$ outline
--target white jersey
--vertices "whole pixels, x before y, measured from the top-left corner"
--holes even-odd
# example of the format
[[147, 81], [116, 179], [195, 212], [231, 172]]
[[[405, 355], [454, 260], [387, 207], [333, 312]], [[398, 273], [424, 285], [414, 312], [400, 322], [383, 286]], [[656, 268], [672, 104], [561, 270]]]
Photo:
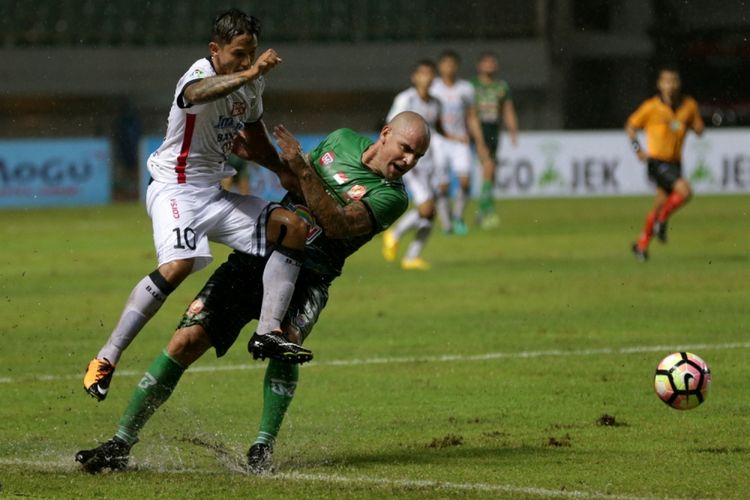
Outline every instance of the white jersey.
[[153, 179], [165, 183], [204, 186], [216, 184], [223, 178], [234, 175], [237, 171], [225, 162], [231, 150], [234, 138], [245, 123], [259, 120], [263, 114], [262, 95], [265, 85], [263, 78], [259, 77], [226, 96], [204, 104], [192, 104], [184, 102], [183, 93], [188, 84], [216, 74], [209, 58], [202, 58], [194, 63], [178, 82], [169, 115], [166, 135], [162, 144], [149, 158], [147, 165]]
[[424, 101], [419, 94], [416, 88], [412, 87], [397, 94], [386, 119], [389, 123], [396, 114], [406, 111], [416, 112], [424, 118], [430, 128], [436, 130], [436, 125], [440, 117], [441, 109], [441, 105], [439, 101], [430, 95], [428, 101]]
[[445, 132], [451, 135], [468, 137], [466, 121], [466, 110], [475, 105], [475, 91], [473, 85], [469, 82], [465, 80], [458, 80], [451, 86], [447, 86], [442, 79], [436, 79], [433, 83], [430, 89], [430, 94], [434, 96], [441, 102], [442, 108], [441, 123]]

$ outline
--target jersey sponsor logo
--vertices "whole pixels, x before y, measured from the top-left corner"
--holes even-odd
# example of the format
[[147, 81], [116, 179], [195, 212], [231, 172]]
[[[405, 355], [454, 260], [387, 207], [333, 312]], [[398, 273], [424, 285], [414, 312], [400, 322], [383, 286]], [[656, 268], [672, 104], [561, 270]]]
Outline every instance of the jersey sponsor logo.
[[242, 115], [246, 112], [247, 106], [245, 102], [240, 101], [236, 101], [232, 103], [231, 114], [234, 117]]
[[180, 214], [177, 201], [175, 198], [171, 199], [170, 200], [171, 211], [174, 219], [178, 219], [180, 218]]
[[308, 232], [306, 238], [306, 243], [309, 244], [315, 240], [323, 231], [317, 224], [311, 211], [306, 206], [299, 204], [291, 204], [287, 207], [294, 212], [298, 216], [305, 221], [308, 226]]
[[348, 197], [353, 200], [356, 201], [360, 200], [367, 192], [367, 187], [360, 185], [356, 185], [352, 187], [347, 191]]
[[340, 185], [344, 184], [349, 181], [349, 179], [347, 175], [343, 172], [337, 172], [337, 173], [333, 175], [333, 179]]
[[332, 150], [325, 153], [321, 156], [319, 160], [319, 164], [322, 166], [328, 166], [332, 164], [335, 160], [336, 156], [333, 150]]

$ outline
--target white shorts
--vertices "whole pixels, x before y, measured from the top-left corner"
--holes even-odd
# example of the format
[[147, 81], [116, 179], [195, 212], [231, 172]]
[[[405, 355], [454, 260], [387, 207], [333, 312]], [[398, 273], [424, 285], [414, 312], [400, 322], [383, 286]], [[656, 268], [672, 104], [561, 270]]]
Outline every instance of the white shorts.
[[449, 182], [451, 172], [460, 177], [464, 177], [469, 176], [472, 164], [472, 155], [470, 145], [459, 141], [451, 140], [441, 137], [436, 141], [431, 142], [431, 147], [436, 146], [435, 153], [437, 175], [437, 179], [439, 183], [445, 184]]
[[406, 187], [414, 204], [418, 206], [430, 200], [434, 199], [434, 190], [436, 185], [434, 177], [435, 173], [435, 167], [433, 159], [433, 149], [431, 145], [425, 154], [418, 162], [416, 166], [409, 171], [403, 176], [403, 180]]
[[245, 196], [225, 191], [218, 186], [202, 187], [185, 184], [167, 184], [153, 180], [147, 190], [147, 210], [153, 225], [153, 235], [159, 266], [180, 259], [194, 259], [193, 272], [202, 269], [213, 260], [208, 243], [209, 240], [222, 243], [232, 248], [249, 254], [264, 256], [266, 252], [266, 220], [270, 210], [278, 205], [254, 196]]

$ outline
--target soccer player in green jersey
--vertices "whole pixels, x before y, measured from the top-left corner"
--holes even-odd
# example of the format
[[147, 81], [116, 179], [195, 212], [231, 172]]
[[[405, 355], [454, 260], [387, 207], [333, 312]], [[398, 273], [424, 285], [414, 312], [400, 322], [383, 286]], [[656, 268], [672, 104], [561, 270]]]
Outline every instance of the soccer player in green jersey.
[[493, 195], [494, 182], [497, 165], [497, 152], [500, 142], [501, 120], [510, 134], [511, 143], [516, 146], [518, 142], [518, 120], [513, 103], [509, 84], [504, 80], [497, 80], [498, 63], [497, 58], [493, 53], [486, 52], [481, 54], [477, 64], [477, 76], [472, 80], [475, 90], [477, 112], [480, 122], [485, 142], [489, 151], [489, 160], [482, 162], [483, 181], [481, 188], [479, 203], [479, 220], [481, 228], [488, 229], [497, 227], [499, 219], [496, 213]]
[[[296, 138], [283, 126], [274, 128], [274, 135], [281, 150], [281, 157], [298, 179], [306, 207], [299, 206], [288, 194], [282, 204], [308, 220], [309, 230], [302, 267], [283, 326], [285, 337], [292, 342], [302, 343], [311, 331], [327, 301], [329, 284], [341, 273], [345, 259], [402, 215], [408, 205], [408, 199], [401, 177], [414, 167], [429, 146], [430, 130], [422, 117], [414, 112], [404, 112], [395, 116], [381, 131], [375, 142], [349, 129], [340, 129], [330, 134], [308, 155], [304, 155]], [[186, 369], [213, 346], [219, 358], [224, 355], [247, 323], [258, 317], [263, 295], [262, 279], [266, 258], [235, 251], [213, 274], [184, 314], [178, 329], [167, 346], [151, 365], [137, 385], [113, 438], [94, 449], [78, 451], [75, 458], [86, 471], [94, 473], [104, 469], [121, 470], [127, 467], [131, 447], [137, 442], [139, 433], [151, 416], [169, 397]], [[298, 365], [270, 359], [264, 381], [264, 400], [259, 432], [248, 452], [248, 471], [259, 474], [270, 469], [273, 445], [287, 409], [293, 398], [299, 376]], [[247, 348], [256, 356], [253, 335]]]

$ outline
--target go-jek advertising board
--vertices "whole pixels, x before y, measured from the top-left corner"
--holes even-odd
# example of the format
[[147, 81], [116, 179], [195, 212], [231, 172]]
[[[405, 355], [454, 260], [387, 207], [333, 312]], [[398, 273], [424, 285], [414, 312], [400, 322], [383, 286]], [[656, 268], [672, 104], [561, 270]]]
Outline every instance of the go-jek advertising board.
[[[654, 189], [647, 176], [645, 164], [637, 159], [623, 130], [603, 132], [528, 132], [519, 134], [519, 145], [513, 148], [507, 137], [503, 138], [496, 175], [495, 192], [499, 197], [513, 197], [642, 195], [652, 193]], [[700, 139], [690, 132], [684, 145], [682, 160], [683, 176], [688, 179], [697, 193], [715, 194], [750, 193], [750, 129], [714, 130], [708, 129]], [[641, 144], [646, 145], [645, 137], [640, 137]]]
[[103, 139], [36, 139], [0, 141], [0, 208], [13, 207], [91, 205], [105, 204], [111, 202], [111, 172], [109, 142]]

